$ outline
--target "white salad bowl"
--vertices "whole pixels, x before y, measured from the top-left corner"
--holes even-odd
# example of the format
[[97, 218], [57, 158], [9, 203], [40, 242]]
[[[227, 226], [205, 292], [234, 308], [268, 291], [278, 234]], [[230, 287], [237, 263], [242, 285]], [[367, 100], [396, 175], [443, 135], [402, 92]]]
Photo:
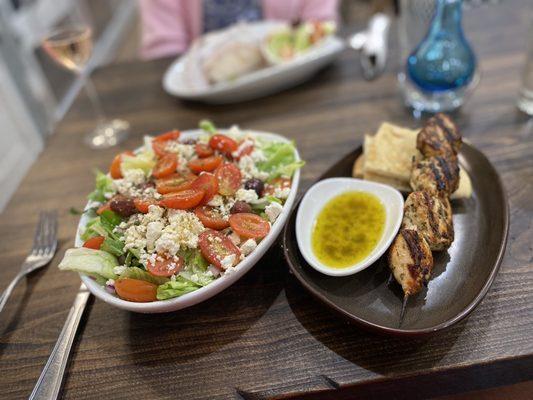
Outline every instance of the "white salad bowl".
[[[174, 311], [195, 305], [212, 297], [233, 284], [255, 265], [276, 240], [288, 218], [296, 197], [300, 179], [300, 171], [298, 170], [293, 174], [291, 190], [281, 213], [273, 224], [269, 233], [258, 245], [256, 249], [235, 267], [231, 273], [224, 274], [207, 285], [196, 290], [176, 298], [146, 303], [137, 303], [124, 300], [108, 292], [92, 278], [80, 272], [80, 277], [92, 294], [104, 302], [124, 310], [142, 313], [160, 313]], [[289, 142], [287, 138], [277, 134], [248, 130], [243, 130], [255, 136], [270, 140]], [[80, 236], [90, 217], [83, 213], [80, 220], [74, 245], [79, 248], [84, 244]], [[182, 131], [181, 139], [196, 138], [206, 133], [201, 130]], [[300, 160], [299, 152], [295, 150], [296, 159]], [[218, 130], [223, 134], [227, 130]]]
[[[299, 207], [296, 220], [296, 236], [299, 249], [306, 261], [316, 270], [329, 276], [347, 276], [362, 271], [374, 263], [387, 250], [399, 229], [402, 221], [404, 200], [400, 192], [392, 187], [383, 184], [352, 178], [332, 178], [320, 181], [311, 187], [304, 196]], [[336, 196], [349, 191], [361, 191], [375, 195], [382, 203], [386, 212], [386, 217], [384, 231], [377, 245], [367, 257], [353, 265], [345, 268], [334, 268], [324, 265], [315, 255], [312, 249], [311, 240], [314, 227], [318, 215], [328, 201]]]

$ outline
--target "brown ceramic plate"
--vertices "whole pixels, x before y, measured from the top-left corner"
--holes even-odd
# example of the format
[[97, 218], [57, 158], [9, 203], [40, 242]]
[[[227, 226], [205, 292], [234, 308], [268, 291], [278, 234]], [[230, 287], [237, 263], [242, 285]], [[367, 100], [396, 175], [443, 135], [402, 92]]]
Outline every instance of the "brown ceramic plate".
[[[472, 178], [473, 194], [470, 199], [454, 200], [452, 204], [454, 213], [455, 241], [447, 251], [434, 253], [435, 264], [432, 278], [427, 287], [417, 296], [409, 300], [401, 330], [398, 325], [402, 302], [401, 288], [394, 282], [388, 282], [390, 274], [384, 256], [372, 266], [359, 273], [346, 277], [332, 277], [324, 275], [310, 267], [299, 252], [295, 234], [295, 222], [299, 203], [292, 212], [284, 231], [283, 242], [285, 256], [295, 277], [318, 299], [350, 320], [368, 329], [390, 334], [409, 336], [423, 335], [444, 329], [456, 323], [465, 317], [478, 305], [489, 289], [498, 271], [504, 252], [507, 239], [509, 214], [506, 195], [497, 172], [485, 156], [469, 144], [463, 144], [459, 162]], [[361, 146], [328, 170], [319, 180], [334, 177], [350, 177], [354, 160], [363, 152]]]

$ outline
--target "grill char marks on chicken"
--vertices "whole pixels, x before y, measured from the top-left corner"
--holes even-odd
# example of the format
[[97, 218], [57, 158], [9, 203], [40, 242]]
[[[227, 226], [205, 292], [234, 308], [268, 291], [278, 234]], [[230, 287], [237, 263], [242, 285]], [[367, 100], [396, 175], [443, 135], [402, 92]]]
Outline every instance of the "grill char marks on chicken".
[[459, 165], [455, 156], [451, 155], [447, 156], [438, 156], [426, 158], [420, 160], [414, 161], [410, 181], [411, 188], [415, 191], [419, 191], [424, 190], [434, 196], [449, 196], [458, 188], [459, 182]]
[[426, 241], [417, 230], [409, 229], [401, 229], [390, 247], [388, 254], [388, 263], [396, 280], [401, 285], [405, 295], [413, 295], [419, 292], [423, 286], [429, 280], [433, 266], [433, 259], [430, 247]]
[[447, 115], [440, 113], [429, 119], [417, 136], [417, 148], [425, 157], [457, 155], [462, 144], [462, 138], [455, 124]]
[[402, 227], [408, 229], [417, 230], [426, 241], [432, 251], [439, 251], [447, 249], [453, 241], [454, 235], [451, 206], [447, 197], [435, 197], [425, 191], [417, 191], [410, 194], [405, 203]]

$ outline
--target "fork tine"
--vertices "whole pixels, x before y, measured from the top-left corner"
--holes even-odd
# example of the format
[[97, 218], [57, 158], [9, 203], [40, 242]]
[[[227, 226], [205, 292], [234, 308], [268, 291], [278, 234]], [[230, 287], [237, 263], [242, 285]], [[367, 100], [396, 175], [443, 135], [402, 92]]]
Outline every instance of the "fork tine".
[[49, 254], [54, 252], [57, 242], [57, 212], [58, 211], [54, 210], [49, 212], [49, 221], [46, 242], [46, 246], [45, 253]]
[[43, 242], [44, 232], [44, 225], [47, 217], [46, 216], [46, 212], [42, 211], [39, 214], [39, 220], [36, 228], [32, 249], [32, 253], [36, 253], [41, 246], [42, 242]]

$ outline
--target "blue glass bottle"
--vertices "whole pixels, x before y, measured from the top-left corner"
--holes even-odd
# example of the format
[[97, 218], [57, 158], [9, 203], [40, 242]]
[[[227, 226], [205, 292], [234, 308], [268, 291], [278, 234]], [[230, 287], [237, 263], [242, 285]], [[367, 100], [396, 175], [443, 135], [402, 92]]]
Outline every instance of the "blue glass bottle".
[[406, 66], [407, 80], [404, 92], [407, 103], [417, 110], [431, 112], [450, 111], [461, 106], [469, 87], [472, 83], [476, 72], [476, 59], [471, 47], [464, 36], [461, 23], [462, 15], [462, 0], [436, 0], [435, 12], [427, 33], [420, 43], [408, 57]]

